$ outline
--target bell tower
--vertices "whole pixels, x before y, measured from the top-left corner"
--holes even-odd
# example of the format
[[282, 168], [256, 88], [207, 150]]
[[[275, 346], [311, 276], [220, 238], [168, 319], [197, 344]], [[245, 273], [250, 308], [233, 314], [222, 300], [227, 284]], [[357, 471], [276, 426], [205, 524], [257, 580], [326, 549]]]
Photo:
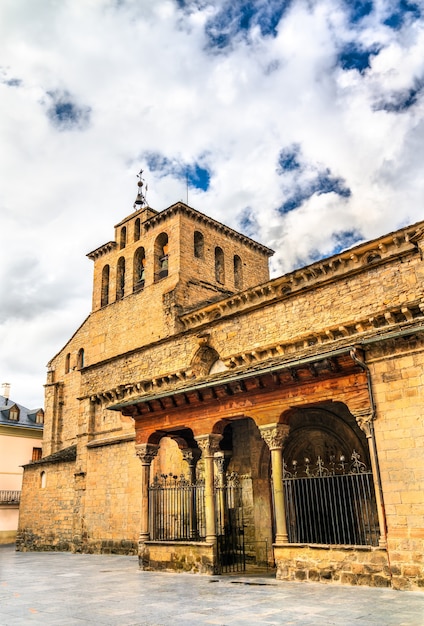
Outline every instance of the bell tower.
[[[178, 202], [159, 212], [149, 207], [146, 198], [146, 187], [141, 170], [138, 176], [138, 190], [133, 212], [116, 225], [114, 239], [101, 246], [87, 255], [94, 263], [92, 314], [104, 316], [111, 326], [113, 320], [123, 328], [127, 328], [129, 319], [133, 320], [133, 332], [139, 327], [138, 338], [149, 343], [180, 331], [179, 315], [200, 306], [208, 304], [269, 280], [268, 258], [274, 251], [208, 217], [182, 202]], [[143, 332], [140, 325], [143, 320]]]

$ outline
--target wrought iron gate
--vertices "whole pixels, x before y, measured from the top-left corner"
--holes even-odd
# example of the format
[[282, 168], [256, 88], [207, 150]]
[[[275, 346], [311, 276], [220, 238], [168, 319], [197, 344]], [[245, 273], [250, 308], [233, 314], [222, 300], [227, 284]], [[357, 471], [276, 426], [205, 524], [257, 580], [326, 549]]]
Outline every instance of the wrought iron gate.
[[[192, 483], [181, 476], [169, 474], [163, 474], [155, 477], [149, 488], [149, 510], [151, 539], [158, 541], [204, 541], [206, 537], [205, 508], [205, 490], [203, 480]], [[216, 523], [218, 558], [219, 568], [222, 573], [229, 572], [239, 572], [245, 570], [245, 556], [242, 493], [242, 488], [238, 475], [234, 472], [227, 475], [221, 475], [220, 483], [215, 486]]]
[[351, 463], [347, 463], [342, 455], [337, 463], [333, 456], [326, 467], [320, 456], [314, 466], [307, 457], [302, 469], [295, 460], [289, 470], [284, 462], [283, 476], [287, 527], [289, 542], [342, 545], [378, 545], [379, 535], [378, 519], [372, 474], [361, 460], [359, 454], [354, 451], [351, 457]]
[[217, 517], [216, 525], [217, 527], [217, 538], [218, 560], [221, 573], [238, 572], [245, 571], [246, 565], [244, 535], [242, 489], [239, 477], [234, 471], [226, 476], [225, 484], [215, 486], [216, 507]]
[[161, 541], [189, 541], [204, 540], [206, 534], [205, 524], [204, 484], [201, 480], [193, 484], [182, 476], [163, 474], [155, 477], [149, 488], [149, 506], [151, 539]]

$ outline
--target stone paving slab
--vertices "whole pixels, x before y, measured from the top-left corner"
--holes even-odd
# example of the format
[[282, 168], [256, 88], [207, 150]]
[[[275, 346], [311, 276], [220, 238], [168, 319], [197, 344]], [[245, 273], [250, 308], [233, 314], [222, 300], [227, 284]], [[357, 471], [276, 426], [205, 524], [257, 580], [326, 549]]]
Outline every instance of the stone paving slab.
[[150, 572], [140, 572], [136, 556], [78, 555], [67, 553], [17, 553], [12, 546], [0, 546], [0, 626], [40, 625], [47, 626], [197, 626], [206, 625], [225, 626], [292, 625], [313, 626], [424, 626], [424, 593], [395, 591], [390, 589], [328, 585], [317, 583], [280, 582], [268, 577], [226, 576], [222, 577]]

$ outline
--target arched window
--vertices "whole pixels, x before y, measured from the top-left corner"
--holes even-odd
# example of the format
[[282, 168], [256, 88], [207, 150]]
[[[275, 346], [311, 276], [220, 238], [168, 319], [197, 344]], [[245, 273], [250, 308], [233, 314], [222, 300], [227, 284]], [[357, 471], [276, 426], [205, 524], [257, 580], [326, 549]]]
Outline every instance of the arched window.
[[155, 245], [155, 281], [159, 280], [167, 276], [168, 276], [168, 263], [169, 259], [168, 254], [168, 236], [166, 233], [162, 233], [156, 238]]
[[135, 220], [134, 229], [134, 241], [138, 241], [140, 238], [140, 218], [138, 218]]
[[224, 255], [223, 250], [219, 247], [215, 247], [215, 278], [218, 283], [224, 284], [225, 280], [224, 259]]
[[70, 369], [70, 353], [67, 353], [66, 357], [65, 358], [65, 374], [69, 373]]
[[84, 349], [82, 348], [78, 351], [77, 360], [77, 367], [78, 369], [82, 369], [84, 366]]
[[46, 472], [44, 471], [42, 471], [40, 475], [40, 485], [43, 490], [46, 486]]
[[110, 266], [106, 264], [103, 268], [102, 273], [101, 296], [101, 307], [106, 306], [109, 302], [109, 286]]
[[204, 237], [202, 233], [198, 231], [194, 231], [194, 257], [197, 258], [203, 259], [204, 257]]
[[121, 249], [125, 248], [127, 235], [126, 226], [122, 227], [120, 235], [120, 249]]
[[145, 284], [145, 263], [146, 265], [145, 251], [143, 247], [141, 247], [136, 250], [134, 257], [133, 292], [143, 289]]
[[234, 284], [236, 289], [242, 289], [243, 287], [242, 265], [242, 263], [241, 259], [238, 255], [234, 255]]
[[125, 261], [124, 257], [120, 257], [118, 261], [117, 267], [116, 284], [116, 300], [120, 300], [124, 297], [125, 289]]

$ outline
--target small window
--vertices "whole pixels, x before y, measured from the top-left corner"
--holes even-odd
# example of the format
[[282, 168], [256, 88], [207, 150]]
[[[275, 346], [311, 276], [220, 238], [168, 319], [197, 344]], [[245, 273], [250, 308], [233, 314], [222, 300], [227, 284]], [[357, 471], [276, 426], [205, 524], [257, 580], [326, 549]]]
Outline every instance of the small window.
[[140, 218], [138, 218], [135, 220], [134, 227], [134, 241], [138, 241], [140, 238]]
[[44, 489], [46, 486], [46, 472], [44, 471], [42, 471], [40, 475], [40, 484], [42, 489]]
[[204, 238], [202, 233], [198, 231], [194, 231], [194, 257], [196, 258], [203, 259], [204, 257]]
[[65, 374], [69, 373], [70, 371], [70, 357], [72, 356], [68, 352], [65, 358]]
[[242, 263], [241, 259], [238, 255], [234, 255], [234, 284], [236, 289], [242, 289], [243, 287], [242, 265]]
[[85, 349], [81, 348], [78, 353], [77, 361], [77, 365], [78, 369], [82, 369], [84, 366], [84, 350]]
[[32, 461], [37, 461], [41, 459], [42, 457], [42, 448], [37, 447], [33, 447], [32, 452]]
[[224, 257], [223, 250], [219, 247], [215, 247], [215, 278], [218, 283], [224, 284], [225, 280]]
[[18, 407], [19, 406], [14, 405], [10, 408], [9, 415], [9, 419], [13, 421], [19, 421], [20, 411]]
[[120, 235], [120, 249], [121, 249], [125, 248], [127, 235], [126, 226], [122, 227]]
[[36, 424], [43, 424], [44, 422], [44, 412], [41, 408], [36, 414], [36, 416], [35, 420]]
[[109, 264], [103, 267], [102, 273], [101, 296], [101, 307], [106, 306], [109, 302], [109, 286], [110, 268]]
[[116, 284], [116, 300], [120, 300], [124, 297], [125, 289], [125, 261], [124, 257], [120, 257], [118, 261], [117, 269]]

